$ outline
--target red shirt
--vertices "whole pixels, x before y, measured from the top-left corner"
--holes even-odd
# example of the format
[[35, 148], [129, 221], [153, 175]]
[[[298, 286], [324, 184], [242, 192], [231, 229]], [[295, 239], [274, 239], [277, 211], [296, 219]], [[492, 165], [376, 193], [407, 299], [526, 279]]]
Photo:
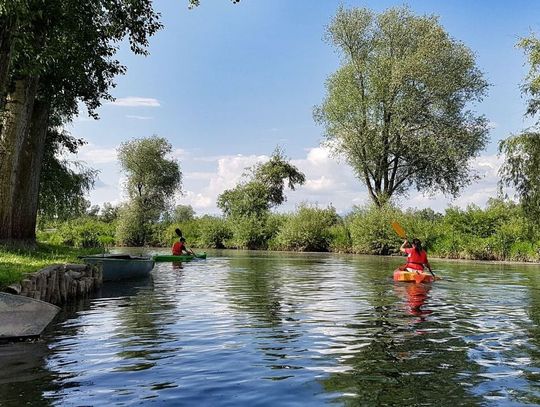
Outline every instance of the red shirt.
[[404, 252], [408, 254], [406, 267], [411, 268], [417, 270], [424, 270], [423, 264], [428, 263], [427, 254], [423, 249], [419, 255], [414, 248], [406, 248]]
[[172, 250], [172, 254], [175, 255], [182, 255], [182, 253], [185, 248], [184, 244], [181, 242], [175, 242], [173, 245]]

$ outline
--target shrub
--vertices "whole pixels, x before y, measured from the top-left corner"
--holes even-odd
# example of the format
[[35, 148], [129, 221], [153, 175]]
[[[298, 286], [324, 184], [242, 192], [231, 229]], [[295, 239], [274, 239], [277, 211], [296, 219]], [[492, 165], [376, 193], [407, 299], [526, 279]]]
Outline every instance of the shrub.
[[81, 248], [95, 248], [114, 245], [115, 241], [115, 224], [101, 221], [91, 218], [80, 218], [60, 223], [55, 230], [49, 230], [38, 233], [38, 239], [42, 242], [56, 245], [60, 245]]
[[347, 219], [350, 231], [353, 253], [388, 255], [397, 252], [401, 244], [401, 240], [396, 234], [391, 225], [393, 221], [397, 221], [406, 226], [403, 222], [403, 214], [397, 209], [389, 205], [380, 208], [373, 205], [357, 208]]
[[266, 249], [268, 240], [267, 223], [267, 216], [259, 216], [252, 215], [248, 216], [229, 217], [228, 222], [233, 236], [227, 241], [227, 247], [242, 249]]
[[337, 224], [339, 218], [333, 207], [322, 209], [305, 205], [301, 205], [296, 213], [289, 216], [287, 221], [283, 226], [276, 238], [278, 247], [285, 250], [306, 251], [329, 251], [332, 239], [332, 233], [330, 228]]
[[329, 249], [333, 252], [338, 252], [343, 253], [350, 252], [352, 245], [352, 241], [351, 236], [349, 230], [343, 222], [341, 223], [331, 226], [329, 230], [330, 234], [330, 247]]

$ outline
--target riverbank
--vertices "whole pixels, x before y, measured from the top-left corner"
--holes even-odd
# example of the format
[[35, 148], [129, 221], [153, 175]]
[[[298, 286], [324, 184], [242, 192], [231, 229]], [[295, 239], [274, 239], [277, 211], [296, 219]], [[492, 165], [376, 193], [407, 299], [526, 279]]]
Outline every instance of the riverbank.
[[84, 249], [54, 245], [38, 243], [35, 248], [19, 249], [9, 248], [0, 246], [0, 289], [14, 283], [21, 281], [27, 273], [31, 273], [54, 264], [77, 263], [81, 261], [76, 257], [85, 254], [92, 254], [101, 252], [101, 249]]

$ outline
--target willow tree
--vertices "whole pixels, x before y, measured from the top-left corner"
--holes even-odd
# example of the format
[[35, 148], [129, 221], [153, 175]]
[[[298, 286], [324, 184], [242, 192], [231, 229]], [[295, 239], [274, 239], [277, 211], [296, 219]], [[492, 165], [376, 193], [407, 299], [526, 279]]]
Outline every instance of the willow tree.
[[[501, 189], [506, 186], [512, 187], [523, 206], [525, 212], [537, 222], [540, 218], [540, 130], [538, 120], [535, 125], [519, 134], [513, 135], [499, 143], [499, 152], [505, 158], [499, 172], [501, 177], [500, 182]], [[526, 115], [536, 117], [540, 110], [540, 40], [532, 34], [531, 36], [520, 40], [517, 45], [524, 50], [529, 66], [529, 70], [522, 87], [523, 94], [528, 97]]]
[[411, 186], [428, 193], [439, 191], [454, 196], [476, 176], [470, 172], [470, 162], [485, 146], [487, 139], [487, 120], [468, 109], [472, 102], [481, 100], [488, 86], [476, 64], [474, 55], [464, 44], [450, 37], [434, 16], [416, 16], [406, 7], [388, 9], [379, 15], [365, 8], [339, 9], [327, 30], [327, 40], [336, 47], [342, 58], [341, 67], [327, 79], [327, 94], [322, 104], [314, 109], [314, 119], [325, 127], [326, 143], [335, 154], [343, 156], [366, 186], [370, 196], [376, 205], [381, 206], [394, 196], [406, 193]]
[[0, 29], [0, 94], [8, 93], [0, 105], [0, 241], [34, 242], [41, 170], [46, 144], [47, 130], [70, 121], [78, 112], [79, 103], [84, 103], [92, 116], [96, 117], [95, 111], [103, 101], [112, 98], [109, 92], [116, 76], [125, 72], [125, 68], [115, 57], [120, 42], [126, 40], [135, 54], [147, 54], [148, 38], [160, 28], [159, 15], [153, 10], [151, 0], [93, 0], [86, 2], [75, 0], [0, 0], [0, 23], [10, 25], [12, 35], [5, 35], [5, 26]]
[[137, 246], [143, 246], [149, 242], [152, 227], [170, 207], [175, 194], [181, 191], [182, 176], [178, 162], [168, 156], [172, 151], [172, 146], [166, 139], [154, 136], [149, 138], [137, 139], [122, 143], [118, 149], [118, 157], [122, 170], [126, 177], [125, 188], [129, 200], [119, 215], [118, 236], [122, 243]]
[[305, 182], [305, 176], [297, 167], [290, 163], [290, 161], [285, 155], [283, 150], [278, 147], [274, 151], [268, 161], [256, 165], [248, 169], [247, 180], [238, 184], [235, 188], [225, 191], [218, 197], [217, 206], [223, 211], [226, 216], [240, 217], [245, 216], [254, 216], [259, 217], [263, 216], [273, 207], [277, 207], [287, 200], [284, 193], [286, 185], [290, 190], [295, 190], [297, 185], [303, 185]]

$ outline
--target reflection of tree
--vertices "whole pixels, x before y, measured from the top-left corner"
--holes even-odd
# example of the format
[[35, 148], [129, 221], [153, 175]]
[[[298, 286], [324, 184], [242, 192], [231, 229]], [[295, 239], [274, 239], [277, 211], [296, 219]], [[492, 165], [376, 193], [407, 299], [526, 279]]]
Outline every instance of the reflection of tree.
[[[450, 323], [442, 320], [421, 319], [419, 323], [410, 324], [410, 318], [396, 303], [394, 285], [390, 279], [381, 279], [382, 270], [375, 267], [368, 267], [356, 273], [358, 286], [366, 300], [368, 307], [355, 315], [357, 316], [345, 327], [356, 333], [357, 340], [354, 346], [349, 347], [347, 355], [340, 360], [344, 371], [332, 374], [321, 381], [325, 391], [346, 394], [339, 400], [350, 406], [381, 405], [421, 405], [427, 401], [442, 400], [445, 404], [468, 405], [480, 404], [481, 399], [469, 393], [463, 382], [470, 381], [466, 373], [478, 370], [477, 365], [468, 359], [466, 342], [452, 334]], [[390, 273], [391, 265], [383, 262], [379, 265]], [[426, 300], [424, 296], [420, 305], [427, 306]], [[405, 302], [410, 299], [405, 289]]]
[[[169, 341], [174, 339], [174, 335], [166, 332], [165, 327], [176, 322], [175, 312], [171, 312], [175, 307], [174, 291], [170, 292], [166, 289], [167, 285], [161, 285], [158, 280], [157, 284], [140, 287], [136, 294], [125, 298], [125, 303], [119, 305], [120, 311], [117, 318], [119, 325], [115, 335], [122, 350], [116, 355], [125, 361], [133, 360], [134, 364], [127, 365], [121, 361], [116, 371], [132, 371], [148, 369], [154, 366], [157, 360], [163, 358], [163, 353], [175, 351], [166, 347], [160, 346], [160, 343]], [[159, 273], [157, 279], [167, 278]]]
[[16, 407], [24, 405], [31, 405], [48, 406], [53, 404], [44, 398], [44, 393], [48, 391], [54, 391], [58, 386], [54, 384], [56, 378], [54, 374], [47, 369], [45, 362], [48, 353], [50, 352], [44, 340], [38, 340], [34, 342], [5, 343], [0, 345], [0, 405], [7, 407]]
[[[302, 333], [293, 326], [296, 322], [289, 314], [293, 314], [296, 307], [291, 298], [284, 299], [281, 293], [284, 287], [283, 276], [286, 271], [282, 262], [278, 264], [270, 259], [261, 257], [237, 258], [233, 257], [230, 261], [231, 270], [228, 275], [228, 282], [227, 286], [229, 302], [233, 308], [240, 313], [248, 316], [249, 326], [255, 336], [254, 344], [261, 352], [264, 357], [264, 362], [269, 369], [276, 370], [274, 374], [269, 374], [267, 378], [274, 380], [280, 380], [291, 376], [291, 370], [304, 368], [295, 364], [290, 355], [304, 351], [303, 345], [296, 340]], [[242, 322], [242, 329], [246, 327]]]
[[267, 259], [258, 257], [248, 257], [246, 258], [232, 258], [230, 262], [231, 270], [228, 276], [229, 282], [227, 285], [230, 295], [230, 302], [238, 309], [253, 317], [258, 321], [273, 326], [281, 325], [282, 315], [281, 305], [282, 299], [279, 292], [282, 284], [280, 272], [273, 262]]
[[540, 405], [540, 384], [538, 380], [538, 362], [540, 359], [540, 276], [537, 269], [533, 270], [528, 269], [527, 278], [528, 283], [526, 285], [529, 290], [528, 316], [532, 322], [527, 326], [528, 335], [527, 346], [523, 346], [521, 350], [527, 352], [531, 361], [535, 361], [532, 369], [525, 368], [523, 374], [527, 381], [528, 387], [519, 393], [518, 397], [520, 402]]

